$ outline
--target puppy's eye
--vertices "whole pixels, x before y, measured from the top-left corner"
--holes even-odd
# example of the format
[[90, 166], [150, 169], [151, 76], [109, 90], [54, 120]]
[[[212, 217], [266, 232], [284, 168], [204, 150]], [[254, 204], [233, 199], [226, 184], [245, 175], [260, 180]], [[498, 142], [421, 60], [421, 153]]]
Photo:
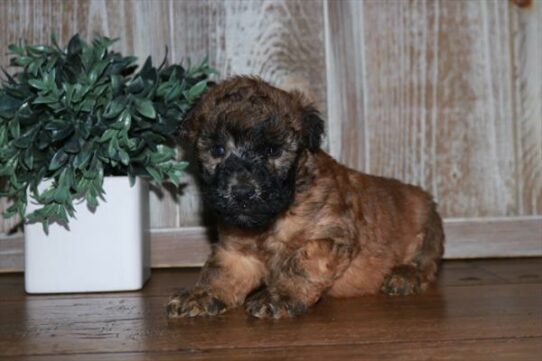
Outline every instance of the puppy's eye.
[[272, 145], [268, 145], [265, 149], [265, 155], [271, 158], [275, 158], [279, 157], [282, 153], [282, 149], [278, 146]]
[[212, 157], [216, 158], [220, 158], [224, 156], [225, 152], [225, 148], [224, 147], [219, 145], [215, 145], [210, 149], [210, 153]]

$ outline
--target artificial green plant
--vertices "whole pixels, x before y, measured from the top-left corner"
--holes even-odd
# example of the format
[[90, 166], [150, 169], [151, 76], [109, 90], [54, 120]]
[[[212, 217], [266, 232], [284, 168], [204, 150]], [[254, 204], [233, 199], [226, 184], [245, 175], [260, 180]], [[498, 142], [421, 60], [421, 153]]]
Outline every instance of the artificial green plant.
[[[26, 222], [42, 222], [46, 231], [51, 222], [68, 223], [69, 218], [74, 216], [74, 202], [83, 199], [91, 209], [98, 205], [98, 199], [103, 197], [104, 175], [128, 175], [133, 183], [136, 176], [147, 176], [159, 183], [170, 181], [178, 185], [180, 175], [187, 164], [176, 159], [175, 134], [186, 112], [207, 88], [209, 75], [213, 72], [205, 60], [197, 66], [168, 65], [164, 62], [158, 67], [153, 66], [150, 56], [138, 72], [135, 57], [122, 55], [109, 49], [115, 40], [100, 36], [88, 44], [76, 34], [63, 49], [53, 37], [51, 45], [29, 45], [22, 42], [10, 45], [11, 65], [19, 71], [11, 77], [6, 71], [0, 90], [0, 195], [11, 199], [13, 203], [4, 213], [5, 218], [18, 214]], [[42, 206], [30, 214], [25, 214], [28, 194]], [[38, 185], [49, 178], [52, 182], [44, 191], [38, 189]]]

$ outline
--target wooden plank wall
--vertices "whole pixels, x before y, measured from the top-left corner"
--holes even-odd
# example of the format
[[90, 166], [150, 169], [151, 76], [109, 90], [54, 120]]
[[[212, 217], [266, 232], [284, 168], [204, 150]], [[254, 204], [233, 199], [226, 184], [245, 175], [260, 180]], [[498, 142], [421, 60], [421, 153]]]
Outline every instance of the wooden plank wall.
[[[76, 32], [87, 38], [96, 32], [122, 38], [115, 49], [142, 57], [150, 53], [157, 62], [164, 57], [167, 44], [171, 63], [208, 56], [211, 64], [220, 71], [220, 78], [235, 74], [256, 74], [286, 89], [298, 88], [306, 92], [328, 118], [327, 148], [333, 156], [352, 167], [376, 174], [394, 177], [423, 186], [436, 196], [442, 214], [447, 218], [448, 244], [446, 255], [450, 257], [468, 257], [542, 254], [542, 50], [542, 1], [468, 0], [403, 0], [311, 0], [227, 1], [195, 0], [72, 0], [2, 0], [0, 4], [0, 49], [21, 38], [34, 42], [47, 41], [50, 33], [55, 32], [63, 42]], [[180, 190], [156, 190], [150, 193], [153, 234], [153, 264], [159, 266], [200, 263], [208, 251], [203, 224], [201, 200], [192, 176], [187, 175], [185, 187]], [[0, 269], [20, 269], [22, 265], [21, 236], [0, 236]], [[15, 220], [0, 222], [0, 234], [14, 227]], [[0, 52], [0, 65], [9, 63], [5, 52]]]

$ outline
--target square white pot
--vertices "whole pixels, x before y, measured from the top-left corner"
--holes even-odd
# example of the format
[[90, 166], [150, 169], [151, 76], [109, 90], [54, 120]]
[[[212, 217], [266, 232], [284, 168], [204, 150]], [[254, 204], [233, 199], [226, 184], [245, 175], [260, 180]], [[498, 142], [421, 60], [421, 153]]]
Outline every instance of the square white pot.
[[[69, 220], [69, 230], [56, 223], [50, 225], [48, 235], [44, 232], [41, 223], [25, 225], [25, 288], [28, 293], [54, 293], [87, 292], [122, 291], [140, 289], [150, 275], [150, 253], [148, 199], [148, 183], [138, 178], [134, 186], [130, 187], [128, 177], [104, 177], [105, 201], [101, 200], [94, 213], [89, 210], [85, 201], [75, 205], [76, 219]], [[38, 207], [30, 198], [27, 207], [29, 213]]]

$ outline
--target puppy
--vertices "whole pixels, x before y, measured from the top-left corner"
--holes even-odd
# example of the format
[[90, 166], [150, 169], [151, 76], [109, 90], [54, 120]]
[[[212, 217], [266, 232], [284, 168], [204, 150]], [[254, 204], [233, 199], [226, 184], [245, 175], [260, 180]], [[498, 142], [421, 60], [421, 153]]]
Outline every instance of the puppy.
[[404, 184], [396, 180], [363, 174], [339, 164], [319, 148], [324, 127], [318, 112], [297, 92], [288, 93], [253, 77], [235, 77], [212, 87], [192, 110], [183, 125], [182, 134], [193, 145], [200, 171], [202, 189], [206, 203], [216, 214], [219, 221], [219, 239], [203, 269], [199, 280], [192, 291], [171, 297], [167, 308], [169, 317], [187, 317], [216, 315], [243, 304], [249, 314], [259, 318], [284, 318], [303, 314], [324, 295], [335, 297], [350, 297], [383, 292], [392, 295], [406, 295], [421, 292], [435, 277], [443, 249], [444, 237], [441, 220], [431, 196], [418, 187]]

